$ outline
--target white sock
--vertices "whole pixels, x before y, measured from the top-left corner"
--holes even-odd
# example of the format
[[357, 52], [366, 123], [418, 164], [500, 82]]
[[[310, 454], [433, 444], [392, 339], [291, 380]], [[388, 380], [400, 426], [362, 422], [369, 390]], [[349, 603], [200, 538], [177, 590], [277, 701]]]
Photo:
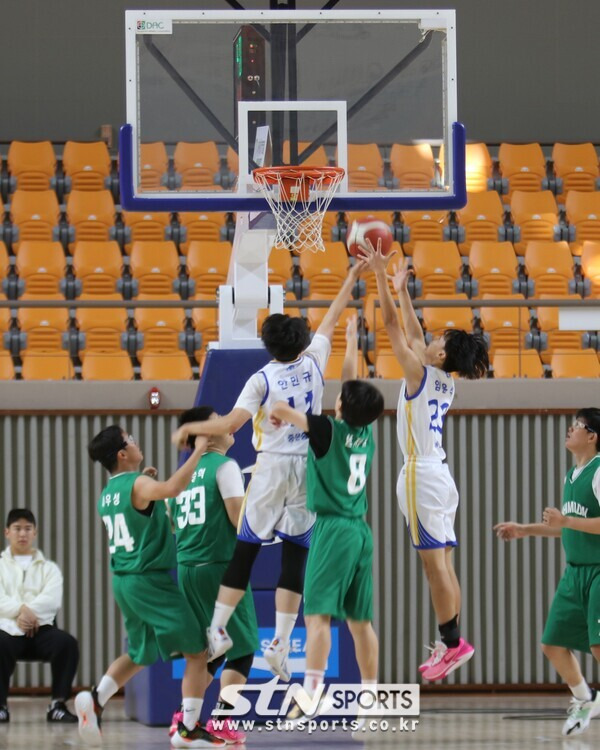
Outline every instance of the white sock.
[[324, 678], [324, 671], [312, 670], [306, 670], [303, 685], [304, 689], [311, 698], [314, 695], [319, 687], [323, 682]]
[[297, 619], [297, 613], [288, 613], [276, 611], [276, 622], [275, 637], [286, 644], [289, 640]]
[[104, 707], [110, 698], [118, 691], [119, 687], [117, 683], [109, 675], [104, 675], [101, 679], [96, 689], [98, 697], [98, 701], [101, 707]]
[[236, 608], [216, 601], [211, 623], [211, 627], [220, 627], [225, 628], [235, 609]]
[[183, 723], [188, 730], [193, 730], [199, 719], [203, 703], [203, 698], [182, 698]]
[[592, 696], [591, 689], [584, 678], [578, 685], [569, 687], [574, 697], [579, 700], [586, 701], [591, 700]]

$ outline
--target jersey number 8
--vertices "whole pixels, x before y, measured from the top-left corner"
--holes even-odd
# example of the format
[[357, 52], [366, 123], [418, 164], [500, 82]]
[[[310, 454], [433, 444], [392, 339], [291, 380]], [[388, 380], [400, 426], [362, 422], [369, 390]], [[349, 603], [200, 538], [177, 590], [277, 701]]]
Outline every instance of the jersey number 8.
[[348, 494], [355, 495], [362, 491], [366, 483], [366, 472], [367, 454], [352, 454], [349, 458], [350, 475], [347, 486]]

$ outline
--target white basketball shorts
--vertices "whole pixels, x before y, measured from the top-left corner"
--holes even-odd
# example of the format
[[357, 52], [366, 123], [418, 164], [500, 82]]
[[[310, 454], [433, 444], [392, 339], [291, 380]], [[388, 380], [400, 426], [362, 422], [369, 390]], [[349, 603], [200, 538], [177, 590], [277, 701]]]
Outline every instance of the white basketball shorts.
[[447, 465], [438, 460], [408, 458], [398, 476], [397, 491], [399, 506], [406, 520], [413, 546], [417, 549], [434, 549], [457, 545], [454, 523], [459, 498], [457, 488]]
[[269, 453], [258, 453], [254, 470], [246, 493], [238, 530], [238, 539], [256, 543], [270, 542], [277, 536], [308, 548], [312, 531], [316, 516], [306, 508], [306, 456]]

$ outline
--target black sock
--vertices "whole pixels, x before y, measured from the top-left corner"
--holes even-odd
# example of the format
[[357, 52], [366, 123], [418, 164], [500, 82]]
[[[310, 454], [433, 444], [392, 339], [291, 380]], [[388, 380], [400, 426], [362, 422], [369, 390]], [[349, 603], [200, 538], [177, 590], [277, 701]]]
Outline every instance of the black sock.
[[460, 635], [458, 624], [458, 614], [449, 621], [438, 626], [441, 640], [448, 648], [455, 648], [459, 645]]

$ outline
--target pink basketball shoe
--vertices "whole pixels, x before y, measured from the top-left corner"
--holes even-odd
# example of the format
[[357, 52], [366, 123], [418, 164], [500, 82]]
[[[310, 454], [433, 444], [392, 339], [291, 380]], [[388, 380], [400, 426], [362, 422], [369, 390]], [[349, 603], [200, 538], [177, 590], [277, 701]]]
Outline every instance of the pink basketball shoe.
[[418, 671], [421, 673], [425, 672], [432, 664], [435, 659], [436, 661], [440, 649], [444, 652], [446, 648], [441, 641], [435, 641], [433, 646], [425, 646], [431, 653], [428, 659], [418, 667]]
[[169, 729], [169, 737], [171, 737], [177, 732], [179, 722], [183, 722], [183, 713], [180, 709], [173, 714], [172, 719], [171, 725]]
[[474, 651], [474, 647], [462, 638], [460, 638], [458, 646], [454, 648], [450, 648], [444, 647], [439, 649], [438, 653], [432, 656], [432, 664], [422, 673], [424, 678], [430, 681], [441, 680], [472, 658]]
[[246, 735], [242, 732], [234, 728], [230, 719], [216, 720], [216, 722], [211, 718], [206, 725], [206, 730], [212, 735], [225, 741], [228, 745], [239, 744], [244, 744], [246, 740]]

